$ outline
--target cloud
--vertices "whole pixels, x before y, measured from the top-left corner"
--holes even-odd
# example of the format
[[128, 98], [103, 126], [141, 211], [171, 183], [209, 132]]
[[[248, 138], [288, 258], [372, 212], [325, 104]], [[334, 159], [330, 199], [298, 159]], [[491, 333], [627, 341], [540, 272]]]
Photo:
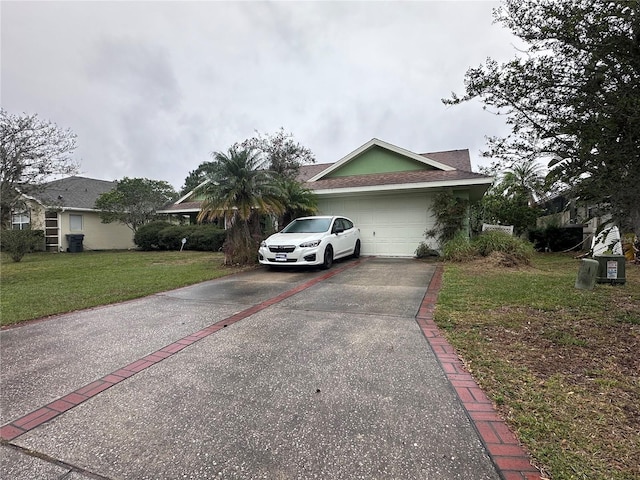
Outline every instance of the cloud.
[[253, 135], [255, 130], [268, 133], [283, 127], [315, 152], [318, 162], [333, 162], [375, 137], [418, 152], [469, 147], [477, 164], [485, 136], [507, 132], [503, 121], [483, 111], [478, 103], [446, 108], [439, 100], [454, 91], [462, 93], [464, 72], [490, 56], [502, 61], [514, 55], [511, 35], [492, 22], [490, 2], [53, 2], [2, 2], [2, 104], [8, 111], [37, 113], [77, 132], [83, 174], [97, 178], [114, 179], [130, 176], [167, 180], [179, 189], [190, 170], [209, 159], [209, 154]]

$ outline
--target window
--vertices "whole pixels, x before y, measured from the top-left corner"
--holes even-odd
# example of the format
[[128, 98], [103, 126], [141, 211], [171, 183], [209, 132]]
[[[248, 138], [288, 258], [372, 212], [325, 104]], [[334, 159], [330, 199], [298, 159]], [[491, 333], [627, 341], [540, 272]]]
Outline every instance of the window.
[[29, 211], [21, 211], [17, 212], [12, 212], [12, 230], [25, 230], [30, 228], [30, 215]]
[[11, 228], [14, 230], [25, 230], [30, 228], [30, 212], [28, 207], [26, 203], [19, 200], [13, 207], [11, 211]]
[[83, 229], [83, 217], [82, 215], [70, 214], [69, 217], [69, 221], [70, 231], [82, 231]]

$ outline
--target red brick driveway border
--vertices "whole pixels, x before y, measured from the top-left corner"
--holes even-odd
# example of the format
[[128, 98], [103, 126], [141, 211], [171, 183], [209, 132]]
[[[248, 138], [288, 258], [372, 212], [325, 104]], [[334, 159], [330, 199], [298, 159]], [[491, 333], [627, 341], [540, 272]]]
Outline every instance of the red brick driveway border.
[[421, 305], [416, 320], [436, 357], [478, 433], [501, 477], [505, 480], [544, 480], [539, 471], [531, 463], [531, 459], [504, 421], [497, 413], [492, 403], [464, 366], [454, 349], [442, 335], [435, 323], [433, 317], [439, 291], [442, 286], [443, 267], [438, 264]]

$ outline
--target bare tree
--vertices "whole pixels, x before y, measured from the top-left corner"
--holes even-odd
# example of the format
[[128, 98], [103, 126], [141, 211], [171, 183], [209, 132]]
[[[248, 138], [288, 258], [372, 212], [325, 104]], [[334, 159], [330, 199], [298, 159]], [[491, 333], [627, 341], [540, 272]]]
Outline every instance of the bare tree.
[[54, 123], [40, 119], [36, 114], [13, 115], [0, 108], [0, 219], [2, 227], [10, 228], [12, 209], [22, 194], [34, 194], [42, 185], [56, 175], [70, 175], [77, 172], [78, 166], [70, 156], [76, 147], [76, 135], [68, 129], [62, 129]]

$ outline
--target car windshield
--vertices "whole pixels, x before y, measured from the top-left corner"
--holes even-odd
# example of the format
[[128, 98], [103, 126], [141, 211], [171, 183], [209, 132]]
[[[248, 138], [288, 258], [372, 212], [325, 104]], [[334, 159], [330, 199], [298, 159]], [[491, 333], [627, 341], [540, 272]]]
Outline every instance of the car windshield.
[[320, 233], [328, 230], [331, 224], [331, 218], [310, 218], [308, 219], [298, 219], [291, 223], [283, 229], [281, 233]]

